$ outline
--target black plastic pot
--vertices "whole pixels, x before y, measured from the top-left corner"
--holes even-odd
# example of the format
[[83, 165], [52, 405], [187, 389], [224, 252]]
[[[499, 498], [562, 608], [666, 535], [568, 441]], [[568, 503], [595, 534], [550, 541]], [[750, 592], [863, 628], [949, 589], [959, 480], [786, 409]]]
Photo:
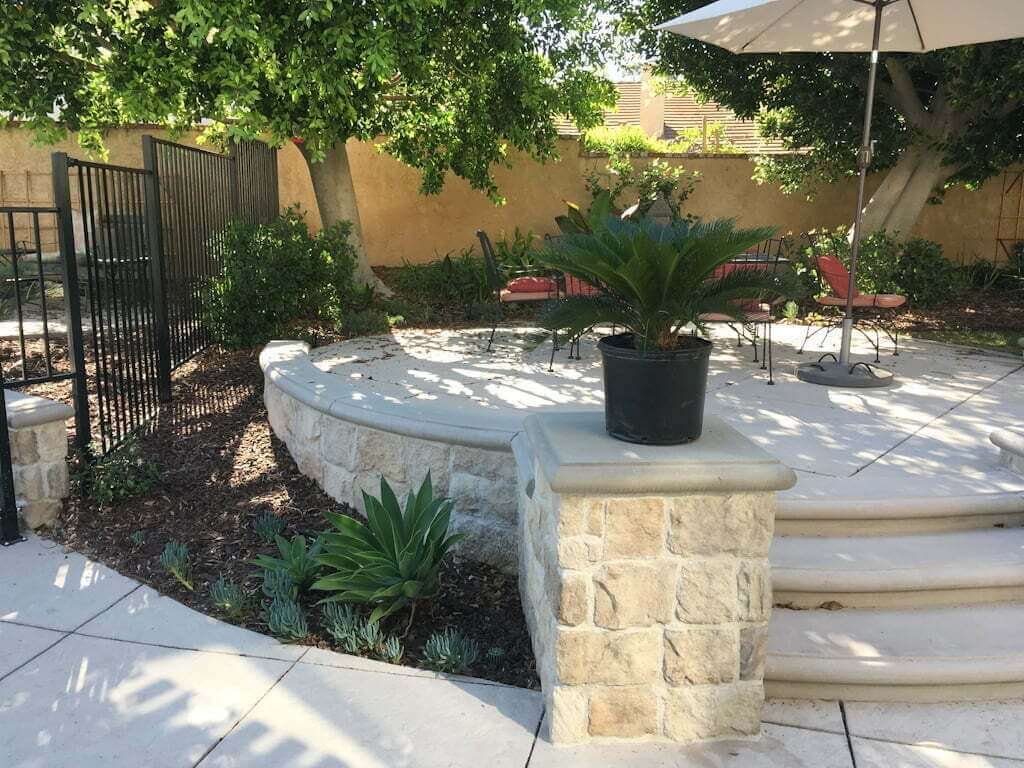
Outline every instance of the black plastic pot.
[[610, 436], [631, 443], [658, 445], [676, 445], [695, 441], [701, 436], [711, 342], [697, 337], [688, 336], [680, 337], [680, 348], [672, 351], [653, 350], [644, 353], [633, 348], [633, 334], [620, 334], [603, 338], [597, 344], [602, 354], [604, 374], [606, 429]]

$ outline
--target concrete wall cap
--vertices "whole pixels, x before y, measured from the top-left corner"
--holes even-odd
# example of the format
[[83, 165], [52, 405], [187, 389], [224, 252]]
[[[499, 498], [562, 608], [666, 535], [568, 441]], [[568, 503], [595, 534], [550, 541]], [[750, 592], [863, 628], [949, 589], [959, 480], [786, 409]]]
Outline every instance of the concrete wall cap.
[[511, 452], [510, 441], [521, 428], [518, 418], [507, 414], [496, 414], [489, 419], [487, 428], [480, 427], [478, 417], [462, 409], [432, 406], [428, 409], [421, 408], [416, 401], [391, 399], [350, 385], [342, 378], [318, 368], [309, 359], [310, 345], [297, 341], [271, 341], [260, 353], [260, 364], [266, 378], [285, 394], [320, 412], [357, 425], [414, 438], [505, 452]]
[[552, 490], [559, 493], [606, 494], [777, 491], [790, 488], [797, 482], [795, 473], [716, 416], [705, 416], [703, 436], [695, 443], [677, 446], [642, 446], [615, 440], [605, 433], [603, 412], [598, 411], [533, 414], [525, 420], [526, 432], [540, 459], [539, 463]]
[[1006, 429], [1001, 429], [993, 432], [990, 436], [991, 442], [1002, 450], [1020, 457], [1024, 457], [1024, 434]]
[[22, 428], [40, 425], [56, 421], [62, 422], [74, 416], [74, 411], [71, 406], [46, 398], [11, 390], [5, 389], [8, 428]]

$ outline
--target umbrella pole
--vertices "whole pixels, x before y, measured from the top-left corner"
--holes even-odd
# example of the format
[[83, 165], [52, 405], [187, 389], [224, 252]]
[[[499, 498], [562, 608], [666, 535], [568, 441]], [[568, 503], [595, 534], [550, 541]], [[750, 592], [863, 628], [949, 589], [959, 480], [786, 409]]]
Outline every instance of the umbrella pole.
[[867, 175], [873, 160], [871, 137], [879, 55], [882, 18], [885, 6], [884, 0], [876, 0], [872, 51], [871, 55], [862, 142], [858, 157], [859, 177], [857, 204], [854, 223], [849, 271], [849, 282], [842, 331], [842, 337], [839, 362], [844, 365], [849, 364], [854, 320], [854, 308], [853, 303], [856, 292], [857, 264], [862, 240], [863, 214], [865, 204]]

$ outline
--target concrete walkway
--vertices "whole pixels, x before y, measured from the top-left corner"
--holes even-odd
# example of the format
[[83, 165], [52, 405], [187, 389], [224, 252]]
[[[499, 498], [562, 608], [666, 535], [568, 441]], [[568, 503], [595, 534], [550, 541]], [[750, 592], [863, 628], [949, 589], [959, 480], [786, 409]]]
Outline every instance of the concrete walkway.
[[769, 702], [763, 739], [684, 748], [667, 745], [605, 746], [576, 749], [555, 748], [545, 741], [541, 697], [535, 692], [467, 678], [446, 677], [307, 647], [276, 644], [272, 639], [215, 621], [77, 554], [68, 554], [52, 543], [34, 536], [27, 543], [0, 550], [0, 764], [5, 768], [179, 767], [354, 768], [549, 768], [635, 768], [1024, 768], [1024, 702], [980, 705], [874, 705], [825, 702]]

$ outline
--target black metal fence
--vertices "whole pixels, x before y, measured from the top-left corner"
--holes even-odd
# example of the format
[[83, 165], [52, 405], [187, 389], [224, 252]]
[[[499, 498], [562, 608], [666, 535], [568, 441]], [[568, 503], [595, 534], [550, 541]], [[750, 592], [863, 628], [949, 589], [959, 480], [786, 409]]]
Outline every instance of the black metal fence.
[[[256, 141], [239, 143], [226, 155], [147, 137], [143, 139], [144, 169], [77, 160], [57, 152], [52, 157], [54, 207], [0, 207], [0, 340], [7, 343], [7, 387], [69, 380], [75, 409], [75, 445], [85, 452], [94, 439], [98, 454], [108, 452], [146, 423], [171, 396], [171, 371], [215, 341], [207, 320], [212, 284], [223, 268], [224, 233], [234, 219], [265, 224], [279, 213], [276, 150]], [[0, 429], [0, 541], [7, 542], [17, 533], [12, 484], [10, 449], [5, 422]]]

